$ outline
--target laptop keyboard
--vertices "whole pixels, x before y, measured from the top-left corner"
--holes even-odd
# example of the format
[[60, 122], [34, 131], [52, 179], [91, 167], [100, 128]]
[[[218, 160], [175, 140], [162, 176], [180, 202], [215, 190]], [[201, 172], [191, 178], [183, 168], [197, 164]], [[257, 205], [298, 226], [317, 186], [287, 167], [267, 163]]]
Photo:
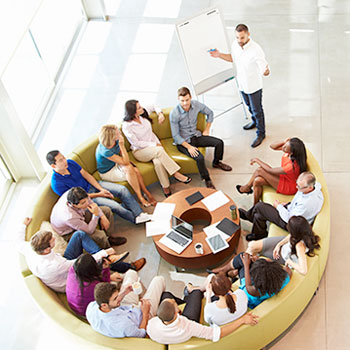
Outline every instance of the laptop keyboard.
[[185, 246], [188, 242], [188, 240], [176, 233], [177, 232], [172, 231], [166, 236], [175, 242], [182, 246]]

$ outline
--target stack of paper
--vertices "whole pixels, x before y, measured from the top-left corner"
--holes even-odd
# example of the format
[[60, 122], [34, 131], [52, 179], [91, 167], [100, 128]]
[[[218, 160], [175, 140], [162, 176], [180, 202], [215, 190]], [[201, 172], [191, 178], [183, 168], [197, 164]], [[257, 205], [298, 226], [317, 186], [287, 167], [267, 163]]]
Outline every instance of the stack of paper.
[[212, 212], [213, 211], [220, 207], [229, 202], [229, 200], [225, 194], [220, 190], [207, 197], [202, 200], [202, 202], [208, 209], [208, 210]]
[[161, 234], [165, 234], [169, 232], [171, 228], [170, 221], [173, 213], [175, 209], [175, 203], [157, 203], [154, 211], [152, 217], [152, 221], [146, 222], [146, 236], [148, 237]]
[[163, 234], [165, 234], [169, 232], [171, 228], [170, 224], [170, 220], [166, 221], [150, 221], [146, 222], [146, 236], [148, 237]]
[[157, 203], [157, 204], [154, 211], [152, 215], [152, 220], [155, 221], [166, 221], [170, 220], [173, 213], [175, 209], [175, 203]]

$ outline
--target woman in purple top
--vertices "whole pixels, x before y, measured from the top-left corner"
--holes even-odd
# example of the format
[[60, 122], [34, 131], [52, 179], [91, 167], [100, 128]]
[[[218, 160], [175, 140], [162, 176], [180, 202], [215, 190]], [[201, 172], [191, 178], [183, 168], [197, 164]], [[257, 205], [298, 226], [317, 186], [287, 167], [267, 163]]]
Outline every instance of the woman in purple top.
[[120, 281], [122, 278], [117, 271], [111, 275], [109, 265], [106, 259], [104, 259], [99, 263], [93, 258], [91, 254], [82, 254], [75, 262], [68, 272], [66, 287], [66, 294], [68, 303], [71, 309], [78, 315], [85, 316], [86, 309], [89, 303], [94, 300], [94, 289], [97, 284], [101, 282]]

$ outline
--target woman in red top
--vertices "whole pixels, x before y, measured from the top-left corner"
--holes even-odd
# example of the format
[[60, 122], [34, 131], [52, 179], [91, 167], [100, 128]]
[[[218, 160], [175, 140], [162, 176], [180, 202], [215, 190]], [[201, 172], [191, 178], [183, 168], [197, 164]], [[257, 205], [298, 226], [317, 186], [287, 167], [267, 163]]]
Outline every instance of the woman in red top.
[[272, 168], [271, 166], [257, 158], [253, 158], [250, 163], [252, 165], [256, 163], [260, 166], [254, 171], [252, 176], [246, 185], [237, 185], [236, 187], [239, 193], [243, 193], [250, 194], [254, 192], [254, 204], [256, 204], [261, 198], [263, 186], [270, 186], [277, 190], [277, 193], [292, 195], [297, 192], [296, 185], [296, 181], [300, 173], [306, 171], [306, 151], [304, 143], [299, 138], [289, 138], [282, 142], [277, 142], [270, 145], [273, 150], [281, 150], [284, 152], [281, 163], [281, 167]]

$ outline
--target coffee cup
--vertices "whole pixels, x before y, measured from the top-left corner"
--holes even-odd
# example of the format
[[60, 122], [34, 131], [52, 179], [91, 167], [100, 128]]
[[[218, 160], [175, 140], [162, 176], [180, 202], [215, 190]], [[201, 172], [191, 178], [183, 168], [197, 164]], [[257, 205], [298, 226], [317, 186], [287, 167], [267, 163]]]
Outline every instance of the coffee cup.
[[142, 292], [142, 286], [140, 282], [137, 281], [132, 283], [133, 292], [138, 295], [140, 295]]
[[203, 245], [201, 243], [197, 243], [196, 245], [195, 243], [195, 249], [196, 253], [201, 255], [202, 254], [204, 253], [203, 249]]

